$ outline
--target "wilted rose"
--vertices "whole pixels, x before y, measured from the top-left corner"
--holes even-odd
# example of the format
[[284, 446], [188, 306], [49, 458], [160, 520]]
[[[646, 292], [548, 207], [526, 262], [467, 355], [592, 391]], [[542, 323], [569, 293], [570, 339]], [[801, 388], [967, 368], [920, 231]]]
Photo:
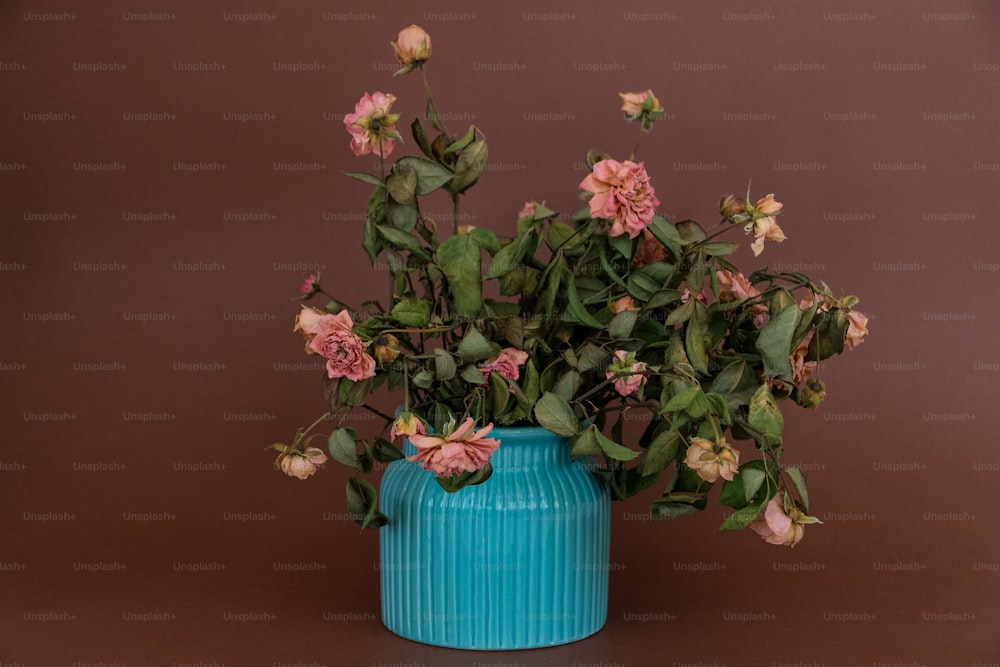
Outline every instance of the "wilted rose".
[[592, 194], [589, 204], [591, 217], [613, 220], [613, 224], [608, 236], [619, 236], [627, 233], [633, 239], [651, 223], [655, 213], [655, 208], [660, 204], [651, 185], [643, 164], [627, 161], [620, 163], [611, 159], [605, 159], [594, 164], [592, 172], [580, 184], [581, 189]]
[[738, 471], [739, 451], [730, 446], [723, 438], [719, 443], [698, 437], [692, 439], [686, 453], [685, 464], [696, 471], [699, 477], [707, 482], [715, 482], [721, 477], [729, 481], [733, 480], [735, 475]]
[[396, 42], [391, 42], [396, 58], [405, 67], [394, 74], [404, 74], [421, 65], [431, 57], [432, 48], [430, 36], [420, 27], [416, 25], [411, 25], [399, 32]]
[[500, 446], [500, 440], [485, 437], [493, 430], [493, 423], [489, 424], [479, 431], [475, 431], [475, 420], [469, 417], [450, 434], [444, 437], [432, 435], [411, 435], [409, 439], [412, 445], [418, 450], [417, 454], [407, 457], [407, 461], [417, 461], [424, 469], [429, 470], [442, 477], [448, 477], [465, 472], [472, 472], [485, 466], [493, 452]]
[[613, 361], [608, 367], [606, 373], [606, 379], [614, 379], [614, 387], [619, 394], [624, 397], [635, 393], [646, 381], [645, 371], [647, 367], [646, 363], [636, 361], [634, 353], [623, 350], [616, 350], [613, 355]]
[[317, 331], [308, 344], [308, 349], [323, 356], [328, 360], [326, 366], [329, 378], [346, 377], [351, 380], [356, 381], [375, 376], [375, 359], [366, 353], [366, 345], [352, 332], [353, 322], [346, 310], [334, 315], [322, 315], [315, 325]]
[[790, 510], [786, 512], [786, 494], [783, 488], [767, 503], [762, 520], [758, 519], [750, 524], [750, 528], [756, 532], [769, 544], [794, 546], [804, 537], [804, 526], [809, 523], [820, 523], [818, 519], [807, 516], [796, 506], [792, 506]]
[[519, 379], [520, 375], [520, 371], [519, 366], [524, 365], [528, 358], [528, 353], [514, 348], [509, 347], [503, 349], [496, 355], [477, 366], [483, 373], [486, 378], [490, 372], [496, 372], [506, 379], [515, 381]]
[[302, 452], [294, 450], [281, 454], [275, 463], [283, 473], [304, 480], [316, 472], [318, 468], [329, 459], [319, 448], [311, 447]]
[[393, 151], [394, 141], [401, 138], [394, 125], [399, 118], [399, 114], [390, 114], [389, 109], [396, 99], [394, 95], [380, 92], [376, 92], [370, 95], [366, 93], [355, 106], [355, 113], [345, 115], [344, 122], [347, 130], [352, 137], [351, 148], [355, 156], [362, 156], [373, 152], [383, 158], [388, 157]]

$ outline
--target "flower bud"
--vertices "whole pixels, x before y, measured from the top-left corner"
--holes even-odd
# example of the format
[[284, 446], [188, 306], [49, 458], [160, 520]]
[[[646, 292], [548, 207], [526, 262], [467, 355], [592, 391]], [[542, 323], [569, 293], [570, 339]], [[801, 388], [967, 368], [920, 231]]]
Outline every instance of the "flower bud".
[[401, 30], [396, 41], [391, 43], [397, 59], [404, 67], [395, 73], [395, 75], [405, 74], [420, 66], [431, 57], [432, 50], [430, 37], [423, 29], [416, 25], [412, 25]]
[[725, 219], [732, 223], [739, 223], [746, 222], [749, 218], [746, 213], [746, 207], [743, 201], [730, 194], [724, 197], [720, 201], [720, 212]]
[[400, 344], [398, 339], [391, 334], [383, 333], [375, 339], [373, 352], [376, 359], [380, 365], [388, 364], [396, 360], [400, 353]]
[[799, 403], [804, 407], [816, 410], [825, 397], [825, 383], [821, 380], [817, 378], [811, 378], [806, 381], [804, 386], [799, 395]]

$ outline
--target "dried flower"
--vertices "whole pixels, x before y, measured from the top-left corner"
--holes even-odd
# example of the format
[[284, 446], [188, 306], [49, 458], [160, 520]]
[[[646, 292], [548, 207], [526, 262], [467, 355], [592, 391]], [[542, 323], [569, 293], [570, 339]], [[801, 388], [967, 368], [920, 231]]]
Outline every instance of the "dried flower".
[[525, 365], [529, 353], [509, 347], [503, 349], [496, 355], [477, 366], [487, 378], [490, 372], [496, 372], [508, 380], [517, 381], [520, 376], [519, 366]]
[[735, 475], [738, 471], [739, 451], [731, 446], [722, 438], [717, 442], [698, 437], [691, 439], [691, 444], [687, 449], [685, 461], [686, 465], [695, 470], [699, 477], [707, 482], [715, 482], [721, 477], [729, 481], [733, 480]]
[[399, 114], [390, 114], [389, 109], [396, 99], [394, 95], [380, 92], [376, 92], [370, 95], [366, 93], [355, 106], [355, 113], [345, 115], [344, 122], [348, 131], [352, 135], [351, 148], [357, 157], [372, 153], [384, 158], [388, 157], [394, 149], [394, 140], [401, 140], [401, 137], [394, 127], [399, 118]]
[[276, 466], [287, 475], [305, 480], [317, 471], [319, 467], [327, 461], [328, 457], [318, 448], [310, 447], [304, 451], [290, 450], [281, 454], [276, 461]]
[[396, 72], [394, 76], [405, 74], [421, 66], [431, 57], [432, 48], [430, 36], [420, 27], [416, 25], [411, 25], [399, 32], [396, 42], [391, 42], [396, 58], [404, 67]]
[[626, 233], [633, 239], [651, 223], [655, 213], [655, 207], [660, 204], [651, 185], [643, 164], [627, 161], [620, 163], [611, 159], [605, 159], [594, 164], [592, 172], [580, 184], [581, 189], [592, 194], [589, 204], [591, 217], [613, 220], [613, 225], [608, 236], [619, 236]]
[[636, 361], [634, 353], [623, 350], [616, 350], [613, 355], [614, 360], [608, 367], [606, 373], [606, 379], [614, 379], [614, 387], [619, 394], [624, 397], [635, 393], [647, 381], [644, 373], [647, 368], [646, 363]]
[[406, 458], [411, 461], [417, 461], [424, 469], [429, 470], [442, 477], [448, 477], [465, 472], [472, 472], [485, 466], [493, 452], [500, 446], [500, 440], [486, 437], [494, 427], [492, 423], [475, 432], [475, 420], [469, 417], [450, 434], [444, 437], [414, 434], [409, 437], [411, 444], [418, 450], [417, 454]]

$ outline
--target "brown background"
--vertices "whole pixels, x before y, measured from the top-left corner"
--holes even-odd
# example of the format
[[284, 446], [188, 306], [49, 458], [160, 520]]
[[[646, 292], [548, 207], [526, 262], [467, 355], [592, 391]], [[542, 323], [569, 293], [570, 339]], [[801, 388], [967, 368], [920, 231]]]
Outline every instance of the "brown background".
[[[1000, 540], [997, 536], [996, 342], [1000, 241], [993, 209], [999, 170], [1000, 12], [992, 2], [731, 2], [493, 3], [487, 8], [443, 0], [423, 4], [269, 2], [5, 2], [0, 10], [0, 291], [0, 412], [5, 427], [0, 456], [0, 665], [60, 666], [309, 665], [849, 666], [972, 666], [1000, 664]], [[871, 319], [869, 341], [822, 369], [830, 398], [813, 414], [791, 408], [787, 429], [788, 457], [810, 473], [814, 513], [823, 519], [794, 550], [767, 546], [751, 533], [719, 534], [719, 508], [677, 522], [651, 524], [643, 519], [651, 495], [615, 506], [609, 623], [595, 638], [561, 648], [503, 654], [459, 652], [416, 645], [389, 634], [379, 622], [377, 538], [345, 520], [344, 471], [331, 466], [306, 483], [273, 472], [266, 444], [286, 439], [322, 411], [317, 365], [290, 331], [298, 285], [309, 270], [321, 267], [327, 287], [350, 302], [383, 295], [384, 281], [359, 250], [366, 188], [340, 172], [376, 169], [372, 159], [351, 156], [341, 120], [364, 91], [392, 91], [405, 128], [421, 109], [423, 90], [416, 76], [394, 79], [390, 39], [415, 21], [435, 40], [429, 74], [452, 133], [474, 122], [491, 142], [489, 171], [464, 202], [464, 221], [508, 234], [525, 198], [573, 213], [588, 147], [627, 157], [637, 127], [621, 122], [617, 92], [653, 88], [668, 112], [640, 151], [667, 216], [713, 222], [719, 195], [776, 192], [788, 241], [755, 259], [741, 249], [740, 266], [800, 270], [823, 277], [840, 293], [857, 293]], [[457, 563], [458, 580], [475, 586], [474, 567]], [[447, 202], [435, 199], [429, 212], [443, 218]]]

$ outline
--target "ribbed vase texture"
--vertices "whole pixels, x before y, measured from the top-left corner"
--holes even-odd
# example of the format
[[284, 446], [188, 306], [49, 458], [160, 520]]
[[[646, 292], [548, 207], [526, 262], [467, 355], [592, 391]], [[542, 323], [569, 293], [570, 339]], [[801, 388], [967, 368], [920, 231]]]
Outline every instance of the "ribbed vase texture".
[[[502, 441], [491, 460], [495, 472], [487, 482], [448, 494], [436, 483], [433, 474], [406, 460], [390, 463], [381, 482], [381, 509], [390, 519], [380, 532], [382, 611], [384, 626], [398, 635], [422, 643], [466, 649], [499, 650], [552, 646], [576, 641], [597, 632], [606, 622], [610, 539], [610, 500], [607, 488], [591, 474], [585, 461], [570, 462], [568, 440], [539, 427], [495, 428], [490, 435]], [[416, 451], [407, 441], [403, 450], [410, 456]]]

